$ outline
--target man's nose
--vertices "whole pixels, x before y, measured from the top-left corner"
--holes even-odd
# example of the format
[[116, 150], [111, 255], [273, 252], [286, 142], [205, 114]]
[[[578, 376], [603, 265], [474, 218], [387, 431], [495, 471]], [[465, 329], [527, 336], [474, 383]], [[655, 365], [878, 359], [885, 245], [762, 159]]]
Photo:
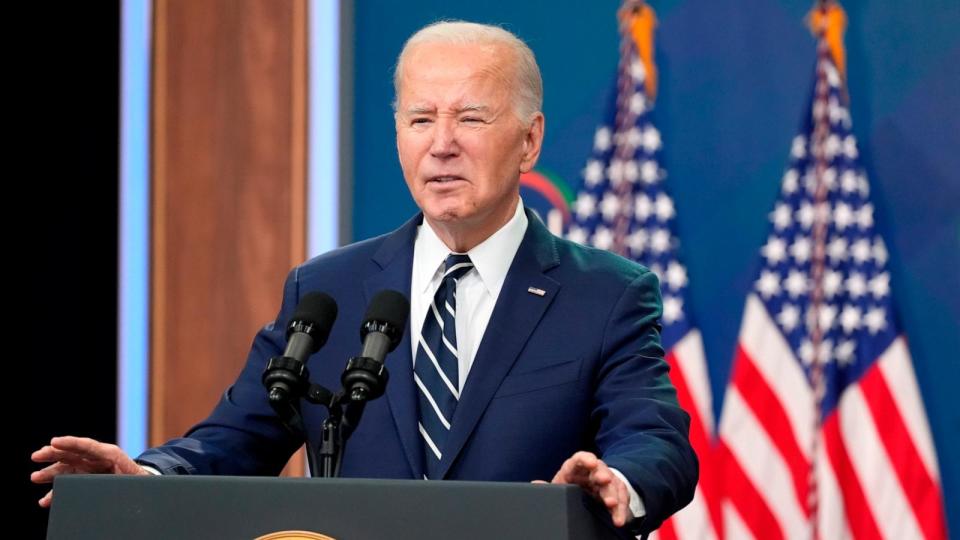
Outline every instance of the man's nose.
[[459, 152], [456, 134], [457, 120], [454, 118], [439, 117], [435, 123], [433, 133], [433, 139], [430, 152], [433, 157], [442, 158], [446, 158], [456, 156]]

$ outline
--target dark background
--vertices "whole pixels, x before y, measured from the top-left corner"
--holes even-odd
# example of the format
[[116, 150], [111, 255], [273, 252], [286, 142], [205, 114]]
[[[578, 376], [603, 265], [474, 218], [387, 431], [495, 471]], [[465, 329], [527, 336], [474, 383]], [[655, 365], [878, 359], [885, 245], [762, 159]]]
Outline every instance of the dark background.
[[[20, 306], [6, 322], [11, 342], [18, 344], [17, 358], [8, 358], [8, 386], [15, 397], [6, 410], [26, 430], [17, 429], [13, 438], [14, 476], [13, 501], [9, 502], [14, 524], [22, 521], [27, 538], [44, 538], [48, 512], [36, 506], [46, 489], [29, 483], [29, 473], [35, 468], [28, 456], [56, 434], [76, 434], [113, 442], [116, 438], [116, 351], [119, 62], [120, 12], [118, 2], [90, 2], [39, 6], [11, 17], [6, 24], [25, 34], [15, 59], [23, 64], [14, 79], [15, 97], [9, 103], [18, 130], [10, 156], [14, 164], [7, 190], [7, 216], [14, 221], [8, 229], [15, 245], [7, 248], [19, 255], [5, 258], [10, 274], [7, 285]], [[17, 330], [23, 326], [31, 328], [27, 339]]]

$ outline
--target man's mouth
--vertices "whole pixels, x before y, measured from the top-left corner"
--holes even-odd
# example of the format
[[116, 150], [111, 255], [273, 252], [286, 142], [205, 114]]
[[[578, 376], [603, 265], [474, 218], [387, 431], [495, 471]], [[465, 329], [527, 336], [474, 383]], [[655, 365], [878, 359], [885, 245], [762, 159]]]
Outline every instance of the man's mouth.
[[441, 175], [437, 176], [433, 176], [428, 179], [428, 183], [434, 182], [439, 183], [446, 183], [455, 181], [460, 180], [465, 180], [461, 177], [452, 175]]

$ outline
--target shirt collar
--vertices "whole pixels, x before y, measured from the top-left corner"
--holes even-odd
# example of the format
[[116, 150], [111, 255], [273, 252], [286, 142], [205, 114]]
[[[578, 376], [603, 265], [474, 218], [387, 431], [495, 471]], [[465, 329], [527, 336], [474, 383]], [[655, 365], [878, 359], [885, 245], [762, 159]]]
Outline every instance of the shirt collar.
[[[528, 225], [528, 220], [524, 211], [522, 200], [519, 200], [513, 217], [492, 235], [468, 252], [482, 283], [493, 298], [497, 298], [513, 259], [522, 241]], [[435, 276], [451, 251], [439, 238], [425, 218], [419, 227], [415, 243], [415, 252], [413, 272], [419, 279], [421, 287], [420, 293], [426, 292]]]

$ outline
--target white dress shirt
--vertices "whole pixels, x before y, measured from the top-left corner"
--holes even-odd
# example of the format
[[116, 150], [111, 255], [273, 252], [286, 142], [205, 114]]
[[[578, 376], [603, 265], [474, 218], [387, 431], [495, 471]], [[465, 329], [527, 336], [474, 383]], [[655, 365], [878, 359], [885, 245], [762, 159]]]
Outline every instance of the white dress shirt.
[[[456, 295], [457, 303], [456, 330], [458, 357], [459, 390], [463, 389], [472, 364], [510, 266], [526, 231], [529, 222], [519, 202], [513, 217], [502, 227], [483, 242], [467, 252], [475, 267], [458, 280]], [[444, 261], [452, 252], [440, 239], [425, 219], [416, 234], [410, 292], [411, 352], [415, 361], [424, 321], [435, 294], [442, 281], [444, 270]]]
[[[462, 393], [479, 346], [509, 269], [524, 237], [529, 222], [520, 200], [513, 217], [490, 237], [466, 253], [474, 264], [474, 268], [462, 276], [457, 283], [456, 332], [457, 337], [459, 389]], [[415, 363], [423, 324], [430, 305], [443, 277], [445, 260], [453, 251], [442, 242], [425, 218], [418, 229], [415, 241], [410, 296], [411, 353]], [[610, 468], [626, 486], [630, 496], [630, 509], [635, 519], [645, 515], [643, 501], [620, 471]]]

